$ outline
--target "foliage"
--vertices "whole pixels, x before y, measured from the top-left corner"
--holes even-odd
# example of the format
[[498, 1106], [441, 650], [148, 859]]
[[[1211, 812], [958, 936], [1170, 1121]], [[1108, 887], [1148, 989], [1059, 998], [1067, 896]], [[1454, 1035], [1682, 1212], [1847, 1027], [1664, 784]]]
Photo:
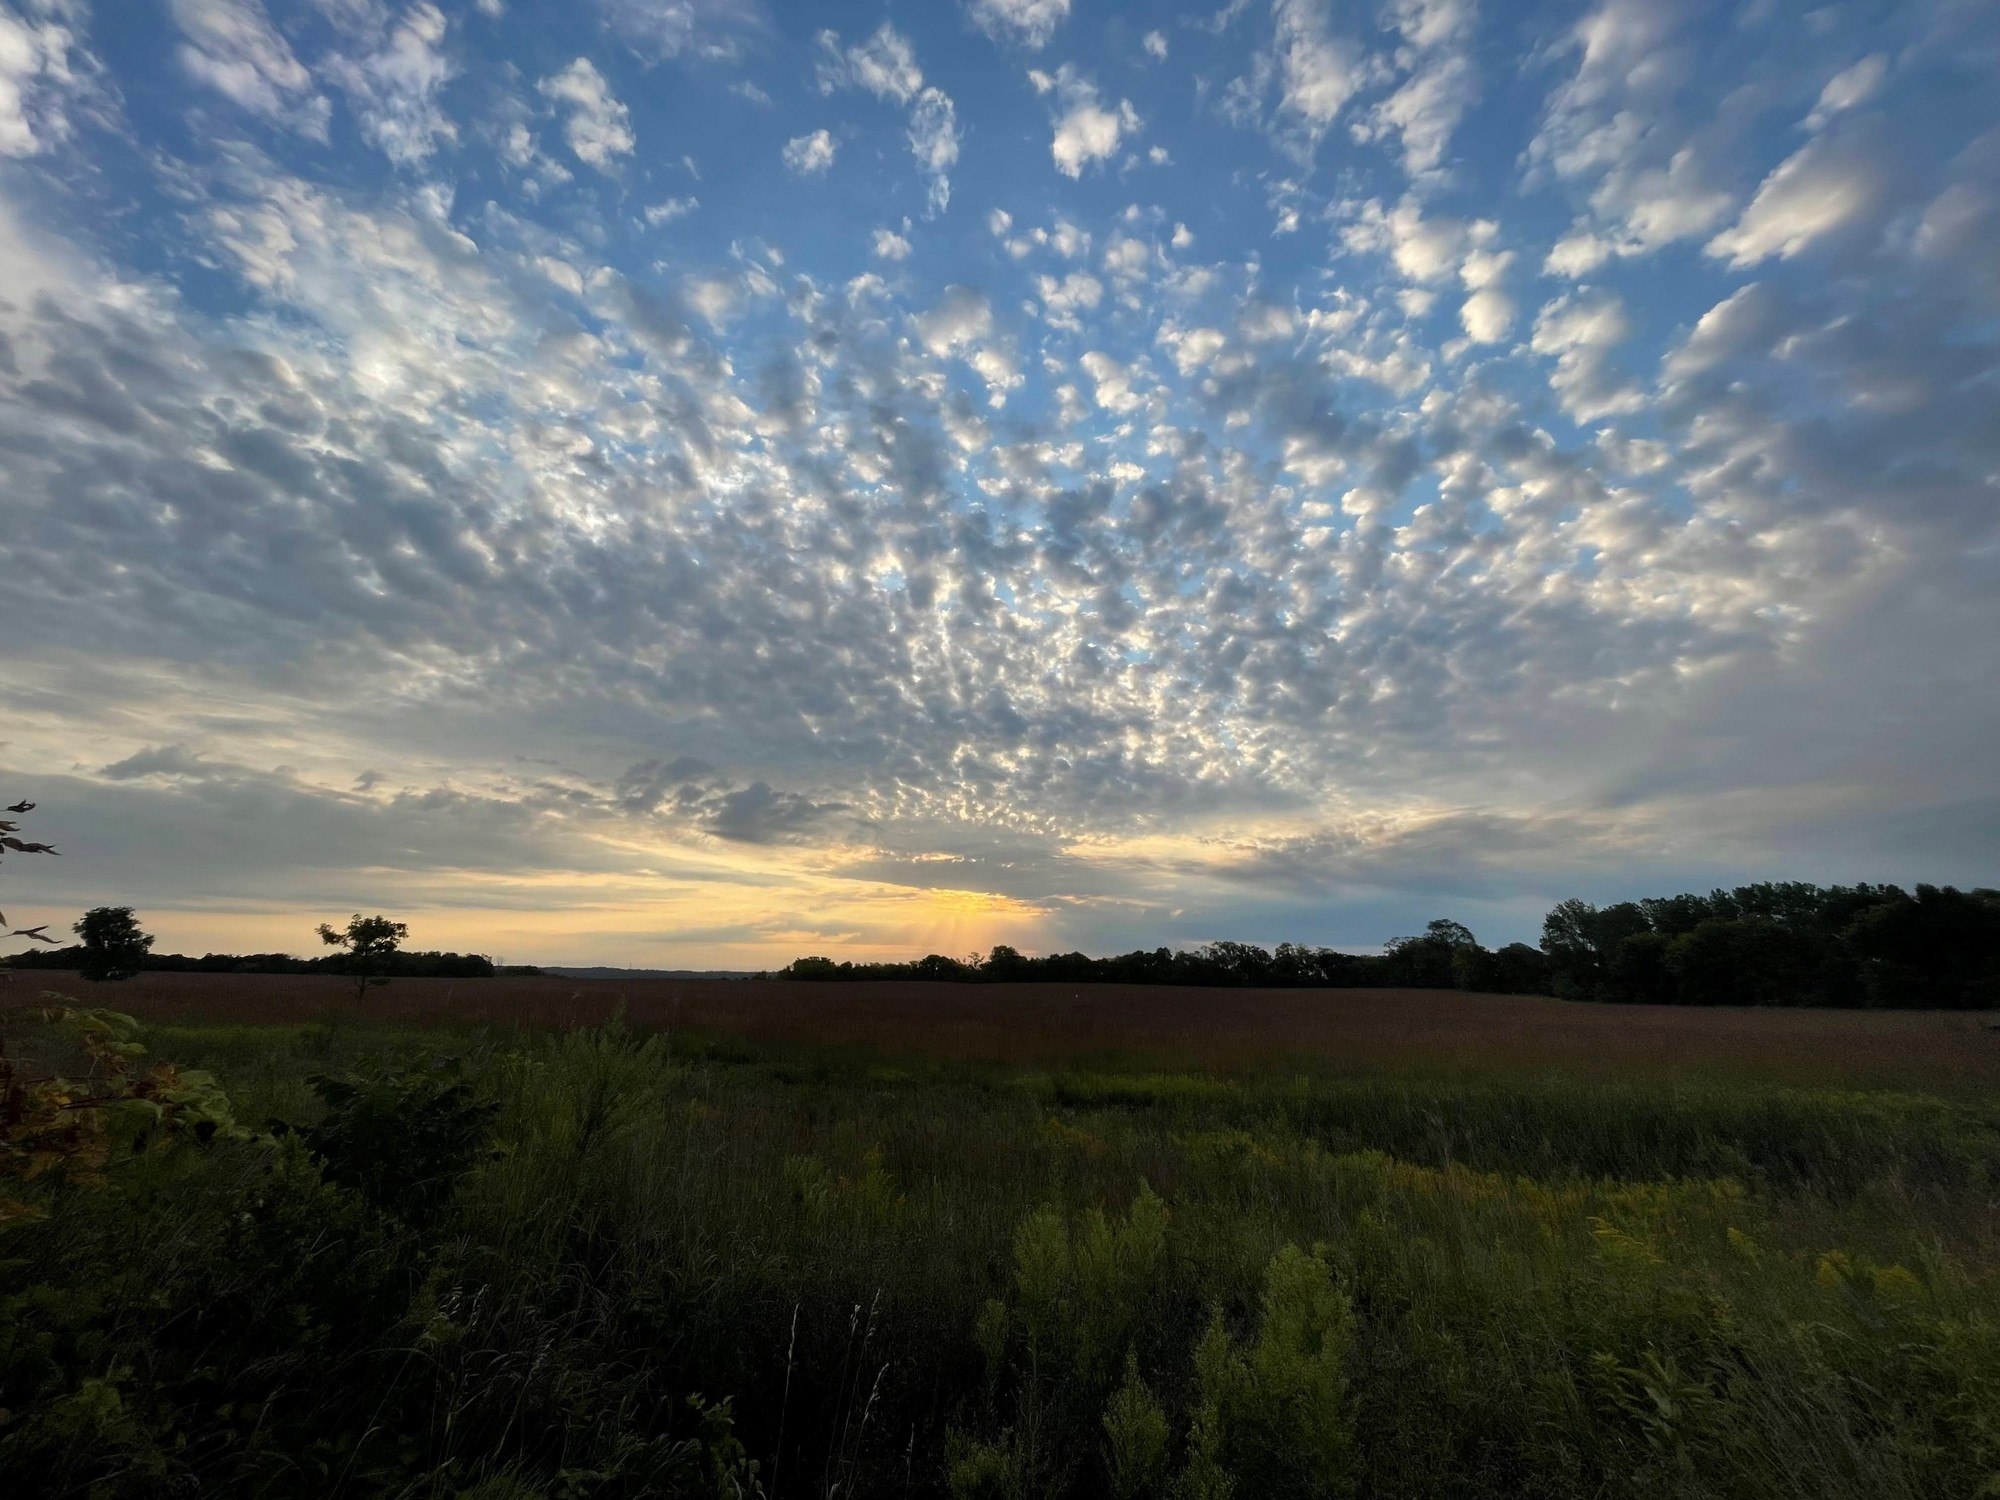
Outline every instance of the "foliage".
[[1335, 1287], [1323, 1248], [1306, 1255], [1295, 1245], [1285, 1245], [1265, 1269], [1256, 1336], [1246, 1349], [1232, 1344], [1218, 1309], [1195, 1353], [1196, 1398], [1190, 1436], [1189, 1489], [1212, 1494], [1221, 1475], [1232, 1492], [1270, 1496], [1323, 1497], [1352, 1492], [1352, 1416], [1347, 1409], [1347, 1364], [1353, 1339], [1353, 1308]]
[[[212, 1074], [163, 1062], [144, 1063], [138, 1023], [130, 1016], [104, 1009], [76, 1007], [63, 996], [46, 992], [38, 1003], [0, 1011], [0, 1226], [45, 1217], [51, 1193], [64, 1186], [103, 1187], [112, 1168], [149, 1153], [167, 1150], [190, 1138], [205, 1145], [216, 1138], [247, 1138]], [[15, 1055], [19, 1031], [32, 1025], [59, 1043], [66, 1041], [83, 1066], [68, 1073], [38, 1070], [29, 1059]]]
[[98, 907], [86, 912], [72, 928], [81, 940], [80, 977], [92, 981], [125, 980], [140, 971], [155, 939], [142, 931], [131, 907]]
[[328, 1180], [353, 1190], [377, 1206], [416, 1227], [431, 1223], [484, 1150], [497, 1104], [479, 1096], [455, 1059], [443, 1059], [430, 1066], [365, 1075], [311, 1075], [308, 1081], [326, 1109], [323, 1118], [303, 1131], [303, 1139], [322, 1164]]
[[2000, 1469], [2000, 1113], [1987, 1100], [1722, 1086], [1590, 1085], [1538, 1076], [1481, 1081], [995, 1072], [753, 1052], [708, 1062], [620, 1027], [457, 1043], [439, 1064], [422, 1036], [366, 1026], [174, 1028], [171, 1046], [295, 1121], [276, 1139], [232, 1135], [139, 1154], [95, 1184], [35, 1182], [46, 1217], [0, 1231], [0, 1469], [22, 1493], [451, 1496], [825, 1495], [1538, 1497], [1542, 1500], [1909, 1500], [1989, 1494]]
[[1979, 1009], [2000, 1002], [2000, 891], [1918, 885], [1912, 895], [1894, 886], [1820, 887], [1801, 882], [1776, 882], [1627, 903], [1602, 909], [1576, 899], [1558, 904], [1545, 921], [1542, 946], [1552, 968], [1555, 993], [1579, 999], [1727, 1005], [1867, 1005]]

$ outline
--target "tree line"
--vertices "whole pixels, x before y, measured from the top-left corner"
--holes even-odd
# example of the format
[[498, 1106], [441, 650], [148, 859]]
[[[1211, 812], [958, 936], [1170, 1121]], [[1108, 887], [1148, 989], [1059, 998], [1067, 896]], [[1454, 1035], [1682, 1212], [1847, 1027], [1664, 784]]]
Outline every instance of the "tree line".
[[1541, 948], [1550, 961], [1553, 993], [1564, 997], [1644, 1003], [1853, 1006], [1974, 1009], [2000, 1004], [2000, 890], [1917, 885], [1911, 893], [1892, 885], [1819, 886], [1804, 882], [1773, 882], [1596, 907], [1578, 900], [1562, 901], [1545, 919]]
[[[503, 971], [486, 955], [432, 950], [402, 950], [408, 926], [381, 916], [355, 916], [340, 929], [324, 923], [316, 931], [322, 942], [339, 950], [313, 959], [286, 953], [208, 953], [198, 956], [153, 953], [155, 937], [143, 931], [131, 907], [97, 907], [85, 913], [71, 928], [80, 941], [71, 945], [32, 949], [4, 960], [13, 969], [71, 971], [93, 981], [119, 980], [144, 972], [287, 974], [329, 974], [358, 979], [423, 978], [487, 978]], [[523, 968], [510, 966], [505, 972], [521, 973]]]
[[[198, 955], [147, 953], [131, 972], [158, 972], [352, 975], [356, 962], [345, 953], [306, 958], [286, 953], [211, 953]], [[442, 951], [399, 951], [385, 961], [385, 975], [394, 978], [493, 978], [500, 970], [484, 955]], [[13, 956], [7, 963], [17, 969], [80, 971], [87, 967], [88, 952], [83, 944], [33, 951]], [[521, 972], [521, 968], [509, 965], [509, 972]]]
[[1262, 987], [1422, 987], [1463, 988], [1512, 993], [1538, 993], [1546, 989], [1548, 962], [1539, 950], [1516, 942], [1496, 951], [1481, 948], [1462, 925], [1442, 919], [1430, 924], [1424, 935], [1393, 940], [1382, 955], [1361, 955], [1321, 946], [1281, 943], [1274, 949], [1224, 940], [1186, 949], [1155, 948], [1096, 959], [1079, 951], [1031, 957], [1006, 944], [964, 959], [935, 954], [908, 963], [836, 961], [826, 957], [802, 957], [776, 973], [779, 978], [822, 981], [919, 979], [958, 982], [1050, 982]]
[[813, 981], [900, 980], [1169, 984], [1199, 986], [1444, 988], [1630, 1003], [1981, 1008], [2000, 1003], [2000, 891], [1917, 885], [1912, 893], [1892, 885], [1819, 886], [1804, 882], [1769, 882], [1605, 906], [1571, 898], [1547, 913], [1539, 947], [1517, 942], [1488, 950], [1462, 922], [1434, 919], [1421, 934], [1393, 938], [1374, 956], [1287, 942], [1274, 948], [1220, 941], [1186, 949], [1154, 948], [1098, 959], [1076, 951], [1032, 957], [1006, 945], [963, 959], [935, 954], [914, 961], [857, 963], [816, 956], [799, 958], [777, 973], [782, 978]]

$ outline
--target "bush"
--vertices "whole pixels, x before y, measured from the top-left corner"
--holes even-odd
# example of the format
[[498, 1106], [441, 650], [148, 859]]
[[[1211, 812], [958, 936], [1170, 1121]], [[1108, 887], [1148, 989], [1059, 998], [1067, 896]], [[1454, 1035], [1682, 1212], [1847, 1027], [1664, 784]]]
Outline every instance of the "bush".
[[327, 1110], [322, 1121], [302, 1131], [302, 1139], [324, 1166], [328, 1180], [348, 1188], [414, 1227], [431, 1223], [449, 1201], [459, 1181], [485, 1151], [497, 1105], [477, 1095], [455, 1059], [444, 1059], [429, 1068], [364, 1076], [312, 1074], [309, 1081]]

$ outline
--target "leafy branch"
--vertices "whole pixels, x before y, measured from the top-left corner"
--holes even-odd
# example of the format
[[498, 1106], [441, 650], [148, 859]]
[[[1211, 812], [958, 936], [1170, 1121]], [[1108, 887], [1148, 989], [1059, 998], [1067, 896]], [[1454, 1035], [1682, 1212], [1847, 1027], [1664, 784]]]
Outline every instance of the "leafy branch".
[[[22, 800], [4, 809], [10, 817], [0, 818], [0, 847], [17, 853], [59, 855], [60, 851], [46, 843], [19, 838], [20, 828], [19, 817], [33, 811], [36, 805], [33, 801]], [[55, 946], [58, 940], [47, 935], [45, 923], [36, 926], [7, 930], [5, 936], [26, 938]], [[7, 929], [8, 921], [4, 913], [0, 911], [0, 929]]]

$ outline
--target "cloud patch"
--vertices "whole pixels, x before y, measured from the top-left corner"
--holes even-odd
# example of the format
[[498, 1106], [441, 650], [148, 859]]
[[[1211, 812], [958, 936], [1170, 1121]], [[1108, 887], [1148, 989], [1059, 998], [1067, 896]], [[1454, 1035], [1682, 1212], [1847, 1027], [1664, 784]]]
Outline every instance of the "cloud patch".
[[537, 86], [539, 93], [565, 111], [564, 136], [573, 154], [584, 163], [606, 173], [616, 170], [617, 158], [630, 155], [637, 146], [627, 106], [614, 96], [608, 82], [589, 59], [580, 57], [555, 74], [541, 79]]
[[787, 141], [782, 153], [786, 168], [799, 175], [823, 175], [833, 164], [836, 153], [836, 145], [830, 133], [823, 128]]
[[1087, 167], [1115, 157], [1125, 139], [1141, 130], [1143, 122], [1129, 100], [1120, 100], [1115, 106], [1107, 105], [1093, 82], [1079, 74], [1070, 64], [1065, 64], [1054, 74], [1032, 71], [1029, 77], [1037, 92], [1053, 96], [1057, 108], [1050, 151], [1058, 171], [1072, 178], [1079, 178]]
[[170, 0], [170, 12], [183, 37], [178, 59], [192, 77], [250, 113], [324, 141], [330, 112], [329, 102], [314, 90], [312, 77], [272, 21], [261, 0]]

